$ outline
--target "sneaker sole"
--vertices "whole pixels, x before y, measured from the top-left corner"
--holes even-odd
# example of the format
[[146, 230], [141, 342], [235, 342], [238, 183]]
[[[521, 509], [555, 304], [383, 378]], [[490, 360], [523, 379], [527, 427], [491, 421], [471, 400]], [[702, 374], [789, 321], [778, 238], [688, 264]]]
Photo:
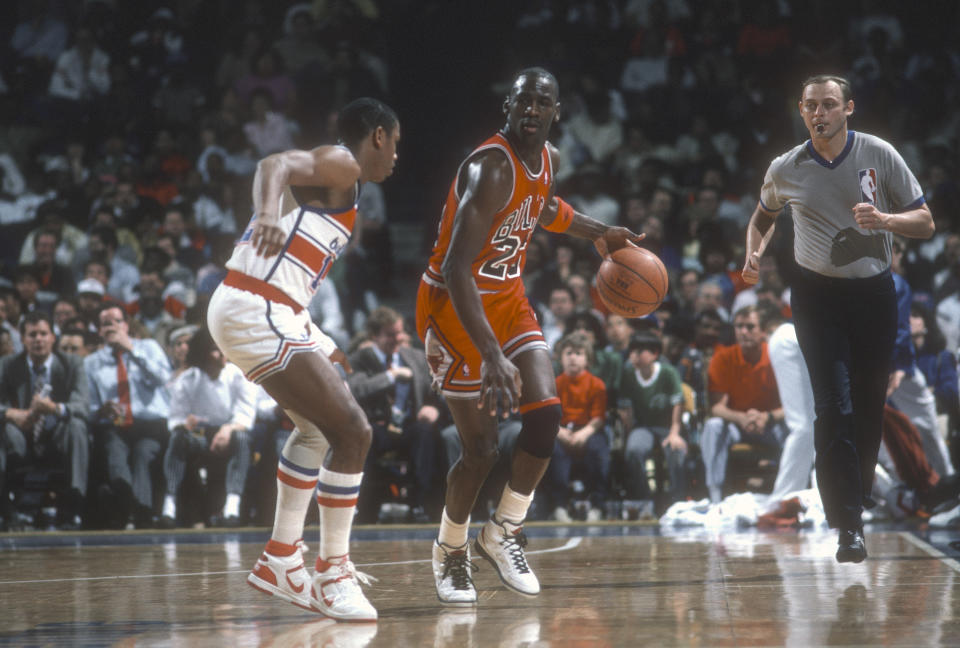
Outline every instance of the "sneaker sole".
[[867, 557], [866, 552], [853, 551], [849, 550], [847, 551], [837, 551], [836, 558], [837, 562], [842, 563], [855, 563], [855, 564], [863, 562]]
[[247, 578], [247, 583], [252, 587], [257, 590], [279, 598], [303, 609], [313, 612], [318, 612], [309, 603], [309, 599], [299, 599], [291, 594], [282, 590], [251, 573]]
[[485, 551], [480, 542], [477, 538], [474, 547], [477, 553], [491, 564], [504, 585], [509, 589], [517, 593], [527, 597], [534, 598], [539, 594], [539, 590], [536, 592], [530, 592], [519, 589], [507, 581], [500, 569], [495, 559], [494, 559]]
[[315, 605], [313, 599], [311, 599], [311, 606], [309, 609], [314, 612], [335, 620], [344, 622], [365, 623], [376, 622], [379, 616], [375, 613], [373, 617], [365, 616], [339, 616], [330, 612], [329, 610], [323, 609]]
[[437, 591], [437, 598], [443, 606], [456, 607], [473, 607], [477, 605], [477, 598], [470, 600], [449, 600], [443, 599], [440, 595], [439, 591]]

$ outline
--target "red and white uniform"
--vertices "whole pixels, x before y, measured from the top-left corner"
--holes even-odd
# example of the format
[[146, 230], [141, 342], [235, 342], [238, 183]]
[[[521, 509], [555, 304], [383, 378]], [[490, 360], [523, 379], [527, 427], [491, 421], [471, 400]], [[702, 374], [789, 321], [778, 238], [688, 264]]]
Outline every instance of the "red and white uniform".
[[270, 257], [258, 256], [250, 241], [255, 220], [251, 220], [226, 265], [228, 275], [212, 296], [208, 311], [208, 322], [212, 336], [229, 360], [241, 367], [250, 380], [257, 382], [286, 367], [292, 354], [308, 351], [319, 351], [328, 355], [336, 349], [335, 343], [312, 323], [306, 307], [334, 261], [347, 246], [356, 218], [357, 208], [356, 204], [342, 210], [331, 210], [305, 205], [290, 210], [279, 219], [278, 225], [287, 235], [280, 254]]
[[450, 188], [439, 227], [438, 237], [426, 270], [422, 276], [417, 299], [417, 326], [435, 382], [446, 396], [469, 398], [479, 396], [481, 357], [457, 317], [445, 285], [441, 269], [449, 249], [455, 219], [461, 198], [458, 189], [460, 175], [469, 160], [482, 151], [499, 149], [508, 157], [513, 174], [513, 192], [493, 219], [483, 248], [472, 263], [473, 276], [480, 294], [486, 317], [508, 359], [533, 348], [548, 349], [534, 312], [527, 299], [521, 278], [526, 260], [526, 246], [549, 199], [553, 173], [550, 155], [546, 145], [541, 151], [539, 169], [528, 169], [516, 154], [505, 137], [498, 132], [475, 150], [459, 168]]

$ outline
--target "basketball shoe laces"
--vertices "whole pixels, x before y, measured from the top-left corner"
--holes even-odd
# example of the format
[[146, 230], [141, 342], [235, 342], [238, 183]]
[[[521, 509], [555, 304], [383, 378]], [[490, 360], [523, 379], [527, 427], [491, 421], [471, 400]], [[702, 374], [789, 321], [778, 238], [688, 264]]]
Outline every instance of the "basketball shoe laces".
[[445, 553], [444, 562], [444, 568], [442, 579], [446, 579], [449, 574], [455, 590], [468, 590], [473, 584], [471, 573], [480, 570], [475, 564], [467, 559], [467, 555], [465, 551], [460, 551], [453, 553]]
[[514, 533], [508, 533], [504, 534], [500, 542], [508, 552], [517, 572], [523, 574], [530, 573], [530, 569], [527, 563], [523, 549], [527, 546], [528, 542], [525, 534], [522, 530]]

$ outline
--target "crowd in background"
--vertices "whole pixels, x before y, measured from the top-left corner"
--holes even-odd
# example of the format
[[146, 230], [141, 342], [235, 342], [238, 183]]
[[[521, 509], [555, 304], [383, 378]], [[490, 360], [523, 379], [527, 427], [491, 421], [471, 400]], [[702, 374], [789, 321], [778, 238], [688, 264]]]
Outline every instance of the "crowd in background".
[[[793, 247], [790, 218], [782, 217], [755, 288], [739, 281], [745, 229], [770, 159], [806, 138], [796, 107], [803, 78], [828, 71], [849, 77], [857, 106], [850, 126], [891, 140], [920, 180], [938, 228], [931, 241], [907, 241], [897, 268], [912, 289], [917, 363], [930, 369], [953, 465], [958, 461], [955, 360], [960, 342], [960, 178], [957, 167], [960, 150], [960, 11], [952, 2], [923, 3], [924, 11], [889, 0], [841, 3], [751, 0], [566, 0], [456, 7], [444, 2], [337, 0], [275, 3], [186, 0], [163, 2], [20, 0], [0, 8], [0, 354], [30, 355], [27, 331], [42, 336], [44, 312], [57, 353], [83, 358], [86, 401], [68, 413], [4, 401], [6, 411], [33, 411], [4, 423], [27, 432], [22, 452], [4, 436], [3, 524], [13, 526], [39, 466], [62, 474], [59, 503], [41, 486], [36, 509], [60, 508], [42, 527], [175, 525], [198, 519], [227, 524], [255, 521], [271, 509], [272, 463], [291, 427], [262, 391], [229, 382], [203, 335], [204, 304], [225, 273], [223, 265], [251, 213], [250, 185], [257, 160], [272, 152], [333, 142], [335, 109], [360, 94], [379, 97], [398, 110], [404, 134], [398, 174], [382, 187], [364, 187], [355, 241], [310, 306], [315, 321], [355, 360], [373, 346], [400, 365], [357, 362], [347, 380], [381, 433], [368, 461], [363, 521], [382, 519], [382, 503], [402, 503], [413, 520], [436, 519], [445, 472], [458, 442], [444, 405], [399, 350], [420, 347], [408, 334], [419, 267], [401, 264], [391, 242], [391, 223], [421, 226], [424, 259], [457, 161], [502, 124], [500, 106], [511, 76], [523, 66], [544, 65], [560, 80], [561, 118], [550, 138], [560, 151], [559, 193], [578, 209], [604, 222], [643, 232], [670, 272], [670, 294], [653, 316], [631, 321], [608, 314], [592, 285], [600, 260], [588, 243], [541, 232], [530, 243], [524, 280], [556, 358], [565, 416], [551, 467], [533, 513], [540, 517], [621, 515], [615, 501], [651, 502], [651, 514], [680, 499], [717, 495], [699, 445], [710, 407], [711, 359], [724, 345], [765, 344], [737, 333], [736, 319], [771, 306], [788, 319]], [[163, 396], [145, 407], [144, 420], [165, 422], [147, 435], [155, 441], [117, 450], [103, 430], [114, 422], [95, 393], [96, 359], [119, 313], [133, 340], [148, 341]], [[39, 419], [48, 433], [66, 420], [84, 422], [89, 474], [79, 478], [77, 462], [45, 461], [41, 432], [29, 440]], [[226, 465], [216, 506], [190, 512], [181, 493], [208, 480], [206, 448]], [[183, 402], [187, 378], [231, 404], [217, 421], [203, 420]], [[375, 379], [383, 372], [408, 388], [399, 400]], [[506, 420], [500, 450], [508, 452], [518, 427]], [[936, 384], [944, 361], [954, 366], [953, 384]], [[577, 382], [584, 368], [598, 380], [588, 385]], [[230, 442], [213, 440], [225, 425]], [[80, 452], [68, 443], [57, 456]], [[190, 439], [204, 439], [192, 455]]]

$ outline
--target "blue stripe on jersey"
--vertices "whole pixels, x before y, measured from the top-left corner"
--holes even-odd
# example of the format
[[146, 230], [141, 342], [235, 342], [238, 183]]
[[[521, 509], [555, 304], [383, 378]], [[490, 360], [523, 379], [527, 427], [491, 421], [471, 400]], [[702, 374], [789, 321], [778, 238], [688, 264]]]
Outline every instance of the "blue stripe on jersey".
[[301, 474], [312, 477], [317, 477], [320, 471], [319, 468], [311, 469], [300, 466], [287, 459], [281, 455], [279, 459], [280, 463], [289, 468]]
[[276, 261], [266, 275], [263, 281], [269, 281], [283, 260], [289, 247], [297, 233], [304, 214], [303, 208], [301, 208], [296, 221], [289, 234], [286, 242], [277, 257]]

